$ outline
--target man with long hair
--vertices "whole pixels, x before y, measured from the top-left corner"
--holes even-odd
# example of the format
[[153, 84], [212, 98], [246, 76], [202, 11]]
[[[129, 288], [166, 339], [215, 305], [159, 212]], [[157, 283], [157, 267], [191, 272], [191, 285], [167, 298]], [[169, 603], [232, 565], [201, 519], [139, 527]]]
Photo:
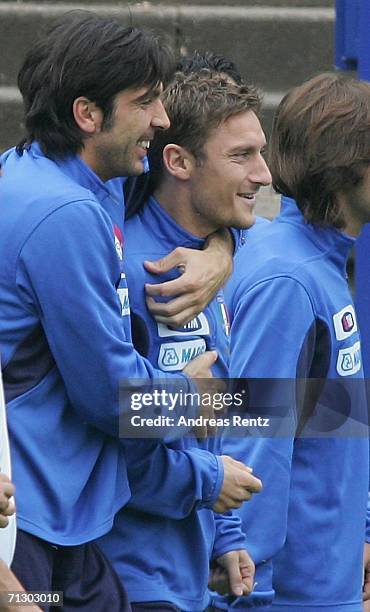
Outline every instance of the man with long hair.
[[228, 439], [224, 447], [229, 454], [251, 465], [264, 481], [264, 492], [240, 510], [251, 553], [256, 563], [256, 588], [252, 596], [235, 601], [232, 608], [268, 610], [272, 607], [281, 612], [361, 611], [367, 495], [369, 481], [367, 416], [359, 331], [346, 273], [347, 258], [363, 225], [370, 221], [370, 84], [331, 74], [322, 74], [291, 90], [281, 101], [275, 116], [270, 143], [270, 168], [274, 187], [282, 196], [282, 213], [271, 223], [261, 227], [252, 235], [236, 257], [234, 274], [226, 292], [232, 320], [231, 335], [231, 376], [249, 379], [249, 411], [268, 417], [271, 430], [250, 438]]
[[[117, 577], [92, 541], [110, 529], [115, 513], [130, 497], [124, 453], [117, 440], [120, 409], [130, 414], [130, 391], [137, 388], [136, 378], [146, 379], [151, 386], [159, 377], [177, 388], [195, 390], [189, 377], [209, 378], [215, 353], [200, 356], [175, 377], [155, 369], [134, 350], [131, 340], [128, 294], [123, 264], [123, 176], [142, 173], [148, 148], [156, 130], [165, 129], [170, 125], [159, 96], [173, 69], [170, 53], [154, 36], [93, 13], [79, 11], [62, 18], [31, 48], [19, 72], [18, 83], [24, 102], [26, 135], [22, 142], [2, 156], [0, 235], [1, 270], [0, 275], [1, 310], [0, 342], [17, 499], [19, 532], [12, 568], [28, 590], [64, 590], [64, 609], [85, 609], [104, 612], [127, 609], [128, 603]], [[119, 381], [123, 381], [124, 398], [119, 402]]]

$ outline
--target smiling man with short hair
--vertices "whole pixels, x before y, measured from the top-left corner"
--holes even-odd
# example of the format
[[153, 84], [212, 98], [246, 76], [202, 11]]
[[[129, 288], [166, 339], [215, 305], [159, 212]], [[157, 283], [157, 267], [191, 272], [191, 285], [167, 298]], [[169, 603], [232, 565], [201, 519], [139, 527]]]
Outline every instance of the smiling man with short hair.
[[[143, 260], [161, 257], [169, 250], [178, 247], [202, 248], [209, 233], [225, 227], [249, 228], [254, 222], [255, 196], [261, 186], [269, 183], [271, 177], [263, 156], [266, 139], [259, 120], [260, 99], [254, 87], [235, 84], [222, 76], [205, 71], [200, 74], [177, 74], [161, 98], [172, 125], [167, 131], [156, 134], [149, 154], [152, 194], [139, 213], [127, 222], [127, 277], [131, 299], [134, 346], [155, 366], [166, 372], [183, 370], [191, 356], [212, 349], [217, 350], [218, 358], [213, 368], [214, 375], [223, 378], [228, 377], [228, 319], [222, 292], [188, 325], [175, 327], [157, 323], [147, 310], [143, 296], [144, 283], [154, 281], [143, 266]], [[130, 503], [116, 515], [113, 530], [99, 542], [126, 586], [133, 609], [138, 612], [187, 610], [197, 612], [208, 606], [209, 596], [207, 589], [210, 559], [214, 559], [225, 569], [231, 595], [246, 594], [253, 589], [253, 565], [245, 549], [246, 543], [236, 515], [219, 513], [239, 506], [262, 488], [260, 481], [250, 475], [250, 485], [246, 479], [246, 466], [222, 456], [222, 442], [218, 437], [200, 441], [191, 435], [179, 440], [168, 442], [162, 460], [152, 440], [126, 440], [125, 445], [132, 496]], [[134, 467], [140, 457], [153, 473], [151, 487], [144, 487]], [[189, 495], [194, 477], [200, 484], [209, 480], [213, 483], [206, 497], [195, 499]], [[224, 476], [222, 486], [218, 478], [223, 470]]]

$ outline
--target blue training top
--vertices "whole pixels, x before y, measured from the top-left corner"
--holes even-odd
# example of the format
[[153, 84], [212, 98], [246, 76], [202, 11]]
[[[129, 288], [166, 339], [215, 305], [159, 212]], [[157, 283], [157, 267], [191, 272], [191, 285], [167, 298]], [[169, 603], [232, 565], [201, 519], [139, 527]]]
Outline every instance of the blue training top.
[[[231, 377], [267, 379], [263, 392], [263, 409], [272, 415], [270, 437], [236, 437], [225, 440], [224, 451], [251, 465], [264, 484], [264, 491], [240, 509], [250, 552], [257, 565], [255, 593], [233, 602], [232, 608], [257, 607], [262, 610], [270, 610], [275, 589], [276, 595], [273, 607], [282, 612], [328, 612], [361, 612], [362, 566], [368, 484], [368, 430], [360, 342], [355, 313], [346, 278], [346, 261], [355, 240], [334, 229], [315, 227], [305, 222], [294, 201], [283, 197], [282, 213], [272, 223], [262, 226], [250, 236], [236, 257], [234, 273], [226, 291], [232, 321], [231, 336]], [[281, 413], [281, 396], [284, 379], [288, 386], [286, 410]], [[293, 439], [297, 428], [304, 436]], [[258, 433], [267, 436], [262, 428]]]
[[[135, 378], [152, 379], [156, 376], [169, 380], [171, 375], [156, 370], [134, 350], [131, 341], [128, 297], [122, 255], [123, 215], [122, 178], [103, 183], [81, 159], [73, 156], [57, 163], [43, 155], [36, 142], [21, 155], [9, 150], [2, 158], [3, 175], [0, 182], [0, 294], [1, 298], [0, 343], [13, 465], [13, 476], [17, 489], [18, 526], [24, 530], [51, 542], [62, 545], [75, 545], [94, 539], [110, 529], [115, 511], [127, 501], [130, 495], [124, 454], [117, 441], [119, 406], [119, 380], [126, 380], [126, 386], [122, 394], [121, 411], [130, 413], [130, 394], [135, 385], [129, 383]], [[173, 384], [192, 391], [194, 387], [183, 374]]]
[[[223, 479], [222, 461], [213, 453], [221, 453], [219, 436], [200, 442], [189, 434], [178, 441], [156, 446], [149, 440], [127, 440], [125, 445], [132, 496], [130, 502], [116, 516], [113, 530], [99, 542], [122, 579], [132, 602], [149, 601], [168, 601], [183, 610], [200, 611], [207, 606], [209, 599], [207, 588], [210, 560], [230, 551], [246, 547], [245, 538], [240, 529], [240, 519], [233, 514], [215, 515], [211, 509], [219, 494]], [[179, 245], [197, 249], [202, 248], [204, 241], [190, 234], [173, 220], [154, 198], [150, 198], [141, 212], [127, 222], [126, 252], [127, 260], [126, 270], [131, 302], [134, 343], [151, 362], [165, 371], [180, 371], [193, 357], [209, 349], [217, 350], [219, 356], [213, 371], [215, 376], [227, 377], [229, 352], [227, 315], [221, 291], [204, 311], [182, 328], [174, 329], [155, 322], [145, 305], [144, 283], [158, 282], [158, 278], [148, 274], [143, 266], [144, 260], [154, 260], [162, 257]], [[152, 476], [151, 487], [142, 486], [141, 469], [149, 469]], [[142, 457], [143, 468], [137, 469], [139, 456]], [[136, 467], [130, 470], [131, 460]]]

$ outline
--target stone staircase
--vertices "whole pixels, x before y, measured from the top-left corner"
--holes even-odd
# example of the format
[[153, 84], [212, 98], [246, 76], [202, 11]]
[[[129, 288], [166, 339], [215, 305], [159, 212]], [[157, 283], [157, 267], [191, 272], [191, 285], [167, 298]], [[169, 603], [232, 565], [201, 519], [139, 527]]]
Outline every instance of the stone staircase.
[[[230, 0], [224, 3], [217, 0], [199, 0], [193, 4], [172, 0], [154, 0], [139, 2], [108, 1], [104, 3], [85, 1], [67, 3], [61, 0], [50, 1], [45, 0], [37, 3], [25, 1], [0, 1], [0, 151], [14, 144], [22, 135], [22, 109], [20, 97], [16, 85], [16, 75], [25, 53], [40, 32], [57, 16], [73, 9], [87, 9], [114, 16], [125, 22], [154, 30], [180, 54], [186, 54], [196, 49], [208, 49], [223, 53], [235, 62], [244, 76], [259, 86], [264, 92], [264, 112], [265, 128], [268, 133], [274, 109], [285, 91], [316, 73], [333, 68], [334, 42], [334, 0]], [[261, 200], [261, 212], [270, 216], [275, 212], [276, 199], [265, 193]]]

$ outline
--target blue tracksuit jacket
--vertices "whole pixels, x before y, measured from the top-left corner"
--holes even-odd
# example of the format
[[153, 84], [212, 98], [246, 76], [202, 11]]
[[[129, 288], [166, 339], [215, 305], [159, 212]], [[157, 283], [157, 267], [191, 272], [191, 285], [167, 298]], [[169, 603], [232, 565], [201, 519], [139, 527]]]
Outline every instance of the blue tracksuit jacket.
[[[233, 277], [226, 291], [232, 321], [231, 336], [231, 376], [273, 379], [264, 385], [264, 409], [269, 408], [271, 417], [271, 437], [236, 437], [225, 440], [224, 451], [251, 465], [264, 484], [264, 491], [239, 510], [248, 539], [249, 550], [257, 565], [255, 594], [232, 603], [235, 608], [257, 607], [267, 611], [276, 592], [273, 608], [281, 612], [361, 612], [362, 557], [364, 544], [368, 482], [368, 430], [359, 334], [352, 300], [346, 280], [346, 260], [355, 240], [333, 229], [315, 228], [305, 222], [294, 201], [283, 197], [282, 212], [276, 220], [254, 232], [237, 255]], [[281, 413], [282, 378], [287, 382], [290, 395], [285, 414]], [[303, 438], [290, 436], [297, 428], [304, 431]], [[281, 417], [272, 415], [279, 409]], [[285, 435], [279, 437], [279, 426]]]
[[[211, 438], [201, 443], [191, 436], [167, 444], [165, 457], [158, 456], [162, 449], [148, 440], [127, 440], [125, 447], [127, 455], [132, 496], [130, 502], [116, 516], [113, 530], [99, 542], [123, 580], [131, 601], [169, 601], [183, 610], [200, 611], [206, 607], [209, 599], [207, 588], [209, 560], [231, 550], [245, 548], [245, 538], [240, 529], [240, 519], [231, 513], [219, 517], [210, 509], [217, 498], [223, 481], [222, 462], [212, 453], [220, 453], [220, 438]], [[142, 261], [159, 259], [178, 245], [201, 249], [204, 241], [193, 236], [175, 223], [154, 198], [150, 198], [142, 211], [127, 222], [126, 252], [127, 260], [126, 266], [132, 313], [134, 343], [154, 366], [166, 371], [180, 371], [192, 358], [208, 349], [217, 349], [219, 356], [214, 369], [214, 375], [225, 378], [228, 373], [227, 364], [229, 353], [228, 336], [228, 320], [222, 293], [218, 295], [203, 312], [183, 328], [173, 329], [155, 322], [145, 306], [144, 283], [158, 282], [158, 278], [146, 273]], [[144, 457], [153, 480], [149, 488], [140, 481], [140, 474], [136, 467], [130, 471], [130, 465], [138, 466], [138, 457]]]
[[[103, 183], [78, 156], [56, 163], [43, 155], [36, 142], [20, 157], [13, 149], [2, 157], [3, 175], [0, 182], [0, 344], [13, 463], [13, 476], [17, 489], [18, 526], [26, 531], [59, 545], [73, 545], [92, 540], [110, 529], [115, 511], [127, 501], [130, 495], [124, 453], [117, 442], [119, 405], [118, 383], [120, 379], [167, 377], [134, 351], [131, 341], [128, 297], [122, 257], [123, 215], [122, 178]], [[124, 413], [130, 413], [130, 385], [120, 405]], [[182, 388], [194, 389], [184, 375], [181, 382]]]

